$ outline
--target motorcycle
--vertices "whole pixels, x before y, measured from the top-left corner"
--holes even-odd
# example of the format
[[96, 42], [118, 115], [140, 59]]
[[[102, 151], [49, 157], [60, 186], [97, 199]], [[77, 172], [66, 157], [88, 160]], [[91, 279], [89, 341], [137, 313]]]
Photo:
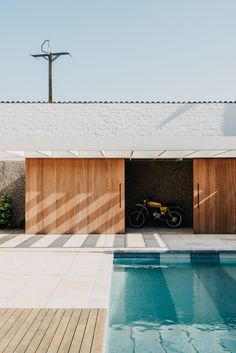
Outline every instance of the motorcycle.
[[168, 203], [163, 203], [151, 200], [150, 198], [144, 200], [142, 204], [136, 204], [136, 209], [130, 213], [129, 218], [129, 223], [131, 227], [136, 228], [140, 228], [144, 226], [148, 219], [152, 216], [154, 220], [160, 220], [165, 222], [168, 226], [172, 228], [176, 228], [181, 226], [183, 222], [183, 213], [182, 208], [174, 204]]

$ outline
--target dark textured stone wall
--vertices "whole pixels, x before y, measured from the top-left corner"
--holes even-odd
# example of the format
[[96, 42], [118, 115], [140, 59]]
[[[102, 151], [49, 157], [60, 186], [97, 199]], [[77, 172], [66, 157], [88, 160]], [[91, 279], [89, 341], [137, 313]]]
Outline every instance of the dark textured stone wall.
[[23, 223], [25, 216], [25, 163], [20, 161], [0, 161], [0, 194], [9, 194], [13, 196], [13, 226], [21, 227], [25, 225]]
[[125, 187], [126, 193], [126, 223], [128, 226], [128, 215], [135, 206], [136, 203], [141, 202], [147, 197], [153, 195], [157, 200], [166, 201], [172, 201], [183, 206], [184, 212], [184, 226], [192, 226], [193, 222], [193, 172], [192, 161], [168, 161], [164, 160], [162, 161], [135, 160], [131, 161], [126, 161], [126, 183]]

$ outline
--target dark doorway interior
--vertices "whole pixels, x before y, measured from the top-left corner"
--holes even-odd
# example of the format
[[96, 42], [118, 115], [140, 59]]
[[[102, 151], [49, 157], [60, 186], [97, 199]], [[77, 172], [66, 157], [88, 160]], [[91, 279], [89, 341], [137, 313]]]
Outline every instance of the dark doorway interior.
[[[172, 201], [183, 206], [184, 214], [184, 227], [191, 227], [193, 224], [193, 168], [191, 160], [178, 161], [164, 160], [159, 161], [141, 160], [133, 160], [131, 161], [126, 161], [125, 176], [126, 224], [128, 227], [128, 215], [134, 208], [136, 203], [140, 203], [147, 197], [151, 195], [158, 200], [163, 201]], [[150, 223], [150, 227], [155, 224]]]

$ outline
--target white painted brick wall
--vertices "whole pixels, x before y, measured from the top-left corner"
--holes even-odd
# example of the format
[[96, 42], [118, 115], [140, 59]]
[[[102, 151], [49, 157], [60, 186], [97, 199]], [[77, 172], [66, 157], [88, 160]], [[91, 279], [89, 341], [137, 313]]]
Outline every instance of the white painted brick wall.
[[109, 104], [15, 104], [14, 103], [6, 104], [2, 103], [0, 106], [0, 136], [8, 137], [19, 136], [86, 136], [90, 137], [95, 136], [164, 136], [236, 136], [236, 103], [166, 104], [145, 104], [124, 104], [117, 103]]

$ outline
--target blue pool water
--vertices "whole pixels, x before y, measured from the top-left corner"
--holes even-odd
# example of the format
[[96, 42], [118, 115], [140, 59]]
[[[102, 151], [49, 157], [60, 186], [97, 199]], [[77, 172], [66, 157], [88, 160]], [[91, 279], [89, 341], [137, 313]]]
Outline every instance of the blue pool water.
[[205, 353], [236, 352], [236, 266], [231, 264], [223, 265], [219, 263], [205, 264], [197, 261], [190, 264], [173, 264], [161, 265], [151, 261], [147, 262], [131, 260], [119, 261], [114, 266], [111, 294], [111, 302], [106, 353], [179, 353]]

